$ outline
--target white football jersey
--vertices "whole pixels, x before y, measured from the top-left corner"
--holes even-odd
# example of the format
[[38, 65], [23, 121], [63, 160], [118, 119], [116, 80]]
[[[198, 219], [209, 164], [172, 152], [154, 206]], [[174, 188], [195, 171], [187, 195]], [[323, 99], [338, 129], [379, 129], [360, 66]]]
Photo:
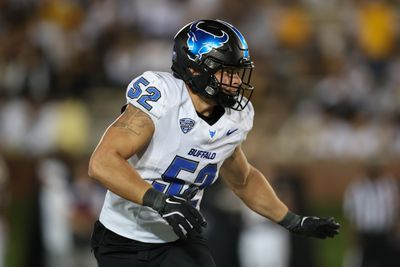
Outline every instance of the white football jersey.
[[[128, 103], [140, 109], [151, 117], [155, 126], [155, 130], [152, 140], [142, 155], [131, 157], [130, 162], [145, 181], [152, 184], [154, 188], [167, 194], [177, 194], [182, 193], [190, 186], [196, 186], [200, 189], [192, 199], [192, 203], [199, 209], [200, 203], [203, 193], [203, 189], [215, 182], [218, 176], [219, 170], [225, 159], [229, 157], [238, 145], [244, 141], [253, 124], [254, 111], [250, 102], [243, 111], [226, 109], [224, 114], [215, 124], [210, 125], [198, 116], [184, 82], [169, 73], [148, 71], [134, 80], [128, 85], [126, 97]], [[100, 221], [107, 228], [116, 233], [125, 237], [143, 242], [154, 243], [159, 243], [175, 241], [179, 238], [164, 219], [153, 209], [134, 203], [108, 191], [105, 200], [100, 216]]]

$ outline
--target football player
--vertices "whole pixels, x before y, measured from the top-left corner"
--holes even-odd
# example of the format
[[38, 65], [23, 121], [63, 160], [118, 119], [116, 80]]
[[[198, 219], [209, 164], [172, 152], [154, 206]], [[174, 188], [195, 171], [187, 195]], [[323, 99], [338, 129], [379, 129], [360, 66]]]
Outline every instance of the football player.
[[175, 36], [172, 60], [172, 73], [148, 71], [133, 80], [127, 87], [126, 98], [127, 102], [122, 113], [107, 129], [91, 157], [89, 165], [89, 175], [102, 183], [108, 190], [99, 220], [95, 224], [92, 240], [93, 251], [100, 267], [117, 266], [121, 267], [140, 266], [216, 266], [201, 232], [207, 224], [200, 211], [200, 204], [204, 190], [220, 176], [239, 198], [251, 209], [297, 234], [321, 238], [332, 237], [338, 233], [339, 225], [333, 218], [327, 219], [297, 215], [289, 211], [276, 195], [264, 175], [248, 162], [241, 146], [253, 124], [254, 111], [250, 99], [254, 89], [251, 83], [251, 75], [254, 67], [245, 38], [233, 25], [220, 20], [197, 20], [183, 27]]

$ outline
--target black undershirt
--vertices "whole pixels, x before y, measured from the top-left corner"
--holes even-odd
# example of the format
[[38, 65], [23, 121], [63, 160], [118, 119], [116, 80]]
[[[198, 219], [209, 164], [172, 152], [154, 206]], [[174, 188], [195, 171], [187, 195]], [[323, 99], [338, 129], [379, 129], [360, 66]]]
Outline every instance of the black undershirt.
[[216, 106], [213, 111], [213, 112], [209, 117], [205, 116], [198, 112], [197, 113], [198, 116], [205, 121], [210, 125], [214, 125], [224, 114], [225, 113], [225, 109], [224, 108], [220, 106]]

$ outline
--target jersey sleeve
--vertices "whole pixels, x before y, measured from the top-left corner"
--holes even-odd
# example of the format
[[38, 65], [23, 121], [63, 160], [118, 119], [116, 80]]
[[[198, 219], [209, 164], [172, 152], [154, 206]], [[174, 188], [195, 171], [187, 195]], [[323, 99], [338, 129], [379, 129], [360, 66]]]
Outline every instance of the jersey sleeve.
[[128, 86], [126, 92], [126, 96], [127, 104], [130, 104], [140, 109], [147, 114], [149, 114], [153, 121], [157, 120], [166, 112], [165, 99], [165, 93], [166, 89], [165, 83], [162, 82], [160, 77], [156, 73], [149, 71], [142, 74], [131, 81]]

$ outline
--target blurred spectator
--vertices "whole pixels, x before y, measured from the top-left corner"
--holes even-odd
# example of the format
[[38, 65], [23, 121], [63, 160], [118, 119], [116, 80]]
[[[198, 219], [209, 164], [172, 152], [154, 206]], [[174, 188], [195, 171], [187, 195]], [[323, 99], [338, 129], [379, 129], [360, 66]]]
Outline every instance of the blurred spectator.
[[263, 217], [245, 207], [244, 207], [242, 212], [243, 222], [243, 228], [240, 234], [238, 248], [239, 256], [242, 267], [287, 267], [290, 259], [290, 242], [289, 233], [279, 226], [274, 223], [267, 220]]
[[[244, 208], [243, 218], [244, 224], [239, 240], [239, 256], [241, 261], [242, 267], [312, 267], [316, 266], [316, 259], [314, 251], [313, 240], [290, 234], [281, 227], [269, 221], [257, 214]], [[305, 194], [306, 194], [303, 181], [298, 170], [290, 170], [286, 168], [277, 168], [275, 176], [272, 181], [273, 186], [277, 194], [288, 206], [293, 211], [304, 214], [308, 214], [309, 212], [306, 201]]]
[[296, 1], [284, 1], [279, 8], [277, 8], [275, 32], [278, 42], [281, 46], [285, 48], [296, 49], [301, 48], [308, 44], [310, 41], [312, 30], [311, 19], [308, 14], [307, 9], [302, 5]]
[[59, 104], [55, 102], [51, 101], [35, 107], [31, 104], [34, 111], [28, 114], [31, 118], [28, 130], [24, 132], [24, 139], [21, 145], [20, 149], [20, 153], [26, 153], [30, 155], [36, 156], [45, 155], [48, 153], [54, 153], [56, 148], [56, 139], [57, 129], [59, 114]]
[[44, 159], [39, 163], [38, 170], [38, 174], [41, 184], [39, 193], [40, 215], [40, 225], [42, 230], [45, 256], [45, 267], [54, 267], [52, 266], [68, 267], [72, 266], [73, 259], [72, 254], [73, 243], [71, 226], [70, 222], [71, 210], [71, 198], [68, 180], [68, 169], [65, 163], [55, 158]]
[[[169, 71], [169, 64], [172, 56], [164, 51], [172, 51], [172, 47], [170, 43], [165, 40], [149, 41], [141, 40], [139, 35], [133, 36], [135, 35], [129, 36], [127, 32], [127, 36], [121, 36], [110, 48], [104, 59], [104, 68], [108, 79], [118, 86], [124, 85], [128, 82], [126, 77], [130, 77], [135, 73], [141, 73], [150, 67], [152, 68], [156, 67], [162, 71]], [[141, 65], [136, 63], [141, 62]]]
[[79, 156], [85, 154], [89, 140], [90, 127], [91, 123], [87, 108], [82, 100], [74, 98], [70, 98], [58, 104], [58, 114], [56, 132], [56, 150], [72, 156]]
[[2, 107], [0, 107], [0, 139], [3, 144], [3, 149], [12, 153], [21, 154], [25, 153], [29, 155], [39, 156], [57, 152], [63, 152], [72, 155], [80, 155], [85, 152], [88, 141], [90, 121], [87, 109], [80, 99], [66, 99], [63, 101], [49, 101], [39, 104], [33, 102], [26, 99], [18, 99], [8, 102]]
[[90, 238], [92, 231], [93, 223], [99, 215], [103, 202], [105, 193], [105, 189], [103, 188], [87, 175], [87, 166], [86, 162], [78, 157], [73, 162], [73, 177], [70, 194], [71, 194], [71, 214], [70, 216], [73, 239], [73, 264], [70, 266], [77, 267], [95, 267], [97, 265], [90, 248]]
[[44, 249], [43, 254], [45, 267], [61, 266], [70, 267], [86, 267], [97, 266], [89, 246], [93, 222], [98, 216], [106, 191], [87, 176], [86, 161], [77, 156], [75, 160], [61, 155], [48, 157], [41, 160], [38, 165], [38, 177], [40, 181], [39, 197], [40, 231]]
[[31, 123], [31, 117], [33, 114], [33, 109], [29, 102], [23, 98], [18, 98], [13, 100], [10, 100], [0, 107], [0, 138], [2, 149], [11, 153], [14, 153], [22, 150], [24, 146], [24, 142], [26, 135]]
[[380, 81], [385, 73], [388, 61], [396, 44], [396, 16], [391, 5], [386, 2], [388, 1], [378, 0], [369, 0], [365, 1], [361, 1], [356, 14], [356, 22], [358, 27], [356, 35], [358, 44], [361, 50], [365, 55], [372, 70], [377, 80]]
[[[173, 35], [177, 29], [185, 25], [184, 18], [186, 11], [190, 3], [196, 1], [185, 0], [187, 1], [177, 0], [167, 0], [163, 1], [151, 0], [141, 0], [137, 1], [133, 1], [131, 8], [126, 8], [122, 9], [126, 15], [125, 18], [136, 19], [135, 23], [141, 31], [145, 34], [156, 36], [167, 37]], [[130, 14], [129, 10], [136, 10], [135, 17]], [[148, 16], [148, 12], [150, 9], [152, 13], [152, 16]], [[175, 14], [172, 17], [171, 14]]]
[[351, 267], [385, 267], [398, 266], [398, 252], [395, 245], [399, 240], [395, 240], [396, 236], [394, 231], [399, 223], [399, 211], [400, 207], [399, 190], [399, 183], [390, 175], [384, 173], [382, 167], [377, 165], [377, 163], [373, 163], [366, 167], [366, 172], [365, 176], [358, 179], [351, 183], [346, 191], [344, 199], [344, 213], [350, 222], [354, 232], [355, 241], [353, 254], [349, 254], [350, 258], [347, 258], [346, 266]]

